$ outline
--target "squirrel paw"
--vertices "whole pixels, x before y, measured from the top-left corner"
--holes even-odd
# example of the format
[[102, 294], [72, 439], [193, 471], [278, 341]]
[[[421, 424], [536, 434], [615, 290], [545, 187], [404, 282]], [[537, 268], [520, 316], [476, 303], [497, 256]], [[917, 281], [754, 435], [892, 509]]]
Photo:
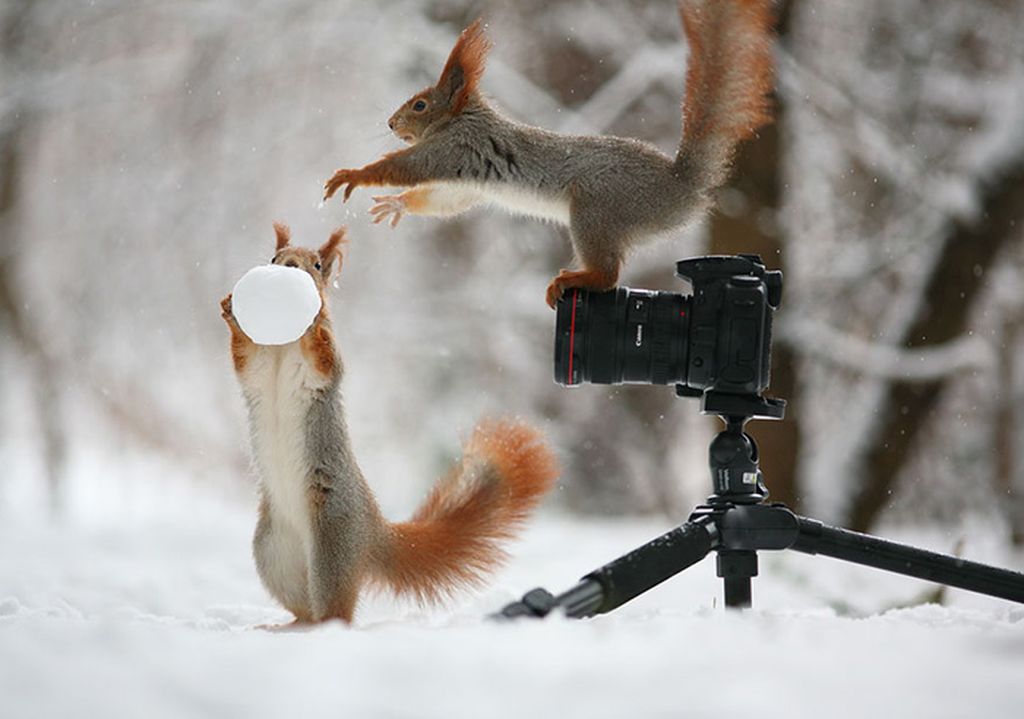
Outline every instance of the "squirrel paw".
[[221, 317], [230, 323], [234, 322], [232, 302], [232, 294], [229, 294], [221, 300], [220, 304], [222, 312], [221, 313]]
[[370, 213], [374, 216], [373, 223], [378, 225], [382, 222], [388, 222], [392, 228], [396, 227], [408, 207], [404, 194], [390, 195], [373, 196], [372, 198], [377, 204], [370, 208]]
[[547, 288], [546, 297], [547, 304], [553, 309], [567, 289], [576, 288], [598, 291], [604, 291], [613, 288], [618, 278], [618, 270], [612, 273], [595, 270], [587, 270], [573, 271], [563, 269], [552, 281]]
[[553, 309], [556, 307], [557, 303], [561, 298], [566, 288], [560, 281], [565, 271], [564, 271], [550, 283], [546, 291], [546, 303]]
[[343, 195], [343, 201], [347, 201], [354, 189], [358, 186], [357, 175], [358, 170], [344, 169], [339, 169], [325, 184], [325, 189], [324, 200], [330, 199], [341, 187], [346, 185]]

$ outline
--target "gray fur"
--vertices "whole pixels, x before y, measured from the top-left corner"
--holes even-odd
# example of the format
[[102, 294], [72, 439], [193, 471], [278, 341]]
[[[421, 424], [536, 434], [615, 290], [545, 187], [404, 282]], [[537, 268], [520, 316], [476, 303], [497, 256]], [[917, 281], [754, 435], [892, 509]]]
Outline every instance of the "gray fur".
[[709, 192], [722, 174], [693, 161], [677, 162], [649, 144], [634, 139], [605, 136], [565, 136], [508, 120], [477, 98], [446, 123], [430, 128], [418, 143], [390, 160], [419, 182], [442, 181], [505, 186], [551, 200], [569, 202], [572, 242], [583, 264], [596, 269], [620, 262], [630, 246], [684, 224], [708, 206]]
[[318, 618], [326, 615], [332, 602], [343, 592], [350, 591], [354, 594], [368, 563], [367, 551], [380, 528], [381, 522], [376, 503], [356, 461], [349, 438], [337, 383], [342, 375], [339, 371], [334, 386], [317, 394], [307, 413], [306, 451], [313, 471], [310, 481], [311, 492], [320, 495], [323, 504], [319, 516], [314, 516], [313, 530], [314, 536], [310, 560], [310, 599], [313, 616]]

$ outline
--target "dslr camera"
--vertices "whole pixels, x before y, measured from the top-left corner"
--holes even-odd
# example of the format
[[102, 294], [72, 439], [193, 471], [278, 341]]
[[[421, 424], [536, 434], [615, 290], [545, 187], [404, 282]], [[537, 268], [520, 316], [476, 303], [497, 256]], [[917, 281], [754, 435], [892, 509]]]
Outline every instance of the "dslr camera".
[[696, 257], [677, 261], [676, 275], [692, 284], [692, 294], [617, 288], [603, 293], [576, 289], [568, 290], [557, 306], [554, 371], [556, 383], [571, 387], [586, 382], [601, 384], [639, 383], [664, 385], [676, 383], [679, 396], [701, 397], [710, 392], [717, 396], [759, 397], [770, 383], [770, 347], [773, 315], [781, 300], [782, 272], [767, 270], [758, 255]]

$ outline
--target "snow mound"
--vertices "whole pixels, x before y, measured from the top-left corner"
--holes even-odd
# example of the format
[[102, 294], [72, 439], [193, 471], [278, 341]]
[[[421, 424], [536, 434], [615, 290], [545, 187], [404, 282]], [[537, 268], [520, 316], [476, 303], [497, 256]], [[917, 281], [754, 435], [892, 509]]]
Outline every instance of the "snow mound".
[[321, 308], [321, 299], [313, 278], [305, 271], [295, 268], [277, 265], [261, 265], [253, 268], [240, 278], [233, 289], [232, 309], [241, 328], [255, 343], [263, 345], [284, 345], [298, 340], [311, 325]]

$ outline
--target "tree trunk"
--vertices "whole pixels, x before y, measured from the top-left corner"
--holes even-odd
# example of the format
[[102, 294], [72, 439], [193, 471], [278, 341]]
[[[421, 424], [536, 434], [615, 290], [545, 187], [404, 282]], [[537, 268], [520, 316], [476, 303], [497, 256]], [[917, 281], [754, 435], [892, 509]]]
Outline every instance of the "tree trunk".
[[[0, 328], [5, 328], [11, 339], [10, 345], [25, 361], [33, 380], [33, 393], [41, 436], [42, 451], [51, 506], [55, 511], [60, 508], [67, 450], [67, 444], [61, 409], [61, 396], [51, 359], [23, 309], [28, 303], [21, 301], [15, 271], [19, 242], [21, 238], [21, 195], [23, 162], [30, 123], [30, 111], [15, 106], [0, 118], [0, 237], [4, 238], [0, 253]], [[10, 8], [0, 20], [0, 58], [25, 76], [29, 62], [24, 58], [31, 29], [32, 0], [26, 0]]]
[[995, 423], [997, 466], [997, 488], [1005, 503], [1011, 541], [1018, 546], [1024, 544], [1024, 368], [1018, 359], [1020, 350], [1024, 345], [1024, 319], [1016, 308], [1017, 314], [1006, 319], [1002, 333], [1004, 338], [1000, 352], [999, 381], [1001, 388]]
[[[1002, 177], [982, 188], [979, 219], [974, 223], [955, 222], [936, 269], [928, 283], [920, 310], [907, 335], [905, 345], [908, 349], [944, 344], [959, 337], [966, 330], [971, 308], [984, 287], [984, 278], [995, 262], [1002, 247], [1019, 235], [1024, 218], [1024, 157], [1020, 157]], [[864, 480], [850, 507], [846, 524], [856, 531], [868, 531], [890, 500], [897, 476], [908, 460], [920, 431], [928, 427], [948, 379], [917, 382], [893, 381], [877, 412], [880, 423], [875, 440], [865, 454]]]

